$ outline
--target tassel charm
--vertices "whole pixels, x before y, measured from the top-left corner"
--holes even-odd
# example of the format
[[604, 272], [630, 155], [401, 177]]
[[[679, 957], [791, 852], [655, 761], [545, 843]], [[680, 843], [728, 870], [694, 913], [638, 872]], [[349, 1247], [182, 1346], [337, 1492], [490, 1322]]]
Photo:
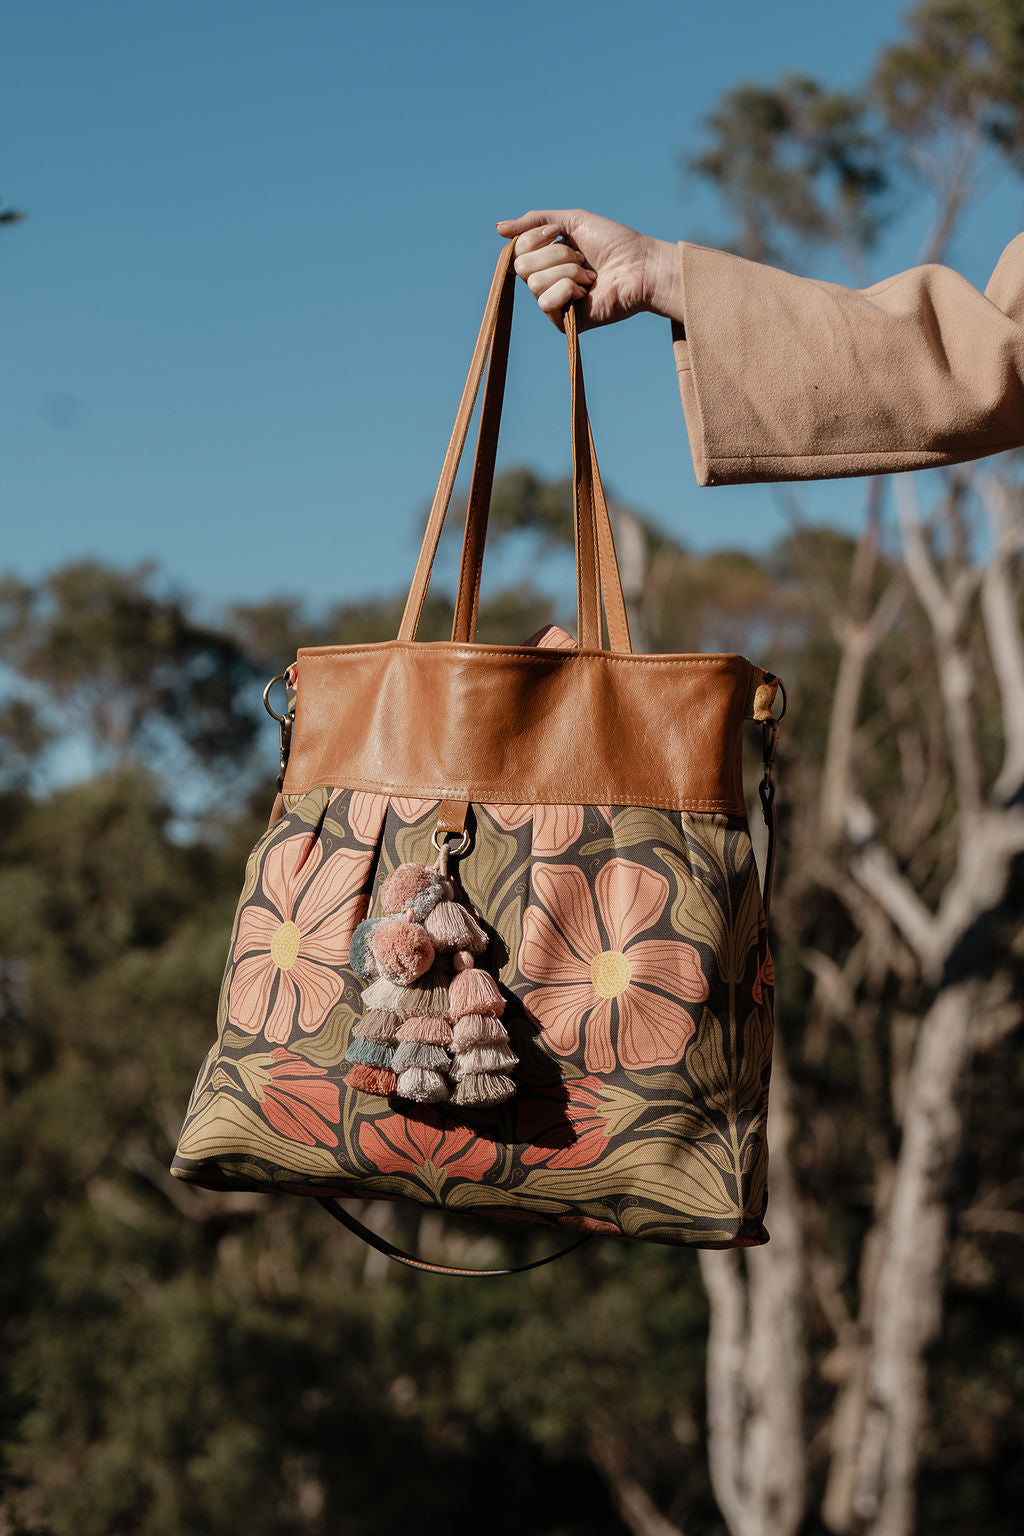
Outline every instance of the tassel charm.
[[447, 875], [448, 845], [442, 845], [436, 867], [412, 863], [397, 866], [380, 887], [381, 918], [363, 920], [354, 933], [350, 948], [350, 966], [366, 984], [363, 993], [364, 1014], [354, 1027], [346, 1058], [350, 1065], [346, 1080], [351, 1087], [381, 1096], [433, 1104], [450, 1102], [460, 1107], [499, 1104], [512, 1097], [516, 1087], [510, 1074], [518, 1064], [501, 1017], [506, 1003], [494, 978], [475, 963], [487, 950], [489, 935], [476, 914], [457, 896], [454, 880]]

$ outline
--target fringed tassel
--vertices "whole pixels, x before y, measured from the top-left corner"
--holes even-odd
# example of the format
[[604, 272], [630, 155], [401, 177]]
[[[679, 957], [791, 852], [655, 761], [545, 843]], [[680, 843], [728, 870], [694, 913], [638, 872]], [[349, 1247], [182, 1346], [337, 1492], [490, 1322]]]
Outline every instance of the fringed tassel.
[[389, 1069], [372, 1067], [360, 1064], [351, 1065], [346, 1075], [345, 1081], [350, 1088], [370, 1095], [387, 1098], [394, 1096], [398, 1080], [395, 1073]]
[[352, 1030], [352, 1037], [359, 1040], [377, 1041], [383, 1044], [395, 1044], [400, 1037], [401, 1018], [395, 1014], [381, 1010], [370, 1010], [357, 1021]]
[[507, 1031], [500, 1021], [506, 1003], [493, 977], [476, 966], [471, 952], [462, 949], [454, 957], [455, 973], [449, 991], [449, 1010], [453, 1025], [453, 1059], [451, 1075], [455, 1085], [451, 1103], [461, 1107], [505, 1102], [515, 1094], [515, 1083], [507, 1073], [519, 1063], [509, 1045]]
[[392, 1065], [399, 1036], [401, 1021], [397, 1015], [379, 1010], [371, 1010], [354, 1024], [345, 1059], [350, 1065], [345, 1080], [351, 1088], [380, 1097], [388, 1097], [395, 1093], [398, 1079]]
[[[515, 1067], [519, 1060], [507, 1045], [479, 1046], [457, 1053], [452, 1064], [452, 1075], [457, 1081], [472, 1073], [488, 1073], [505, 1072]], [[396, 1054], [395, 1070], [398, 1070], [397, 1059], [403, 1047], [400, 1045]]]
[[443, 1047], [418, 1041], [403, 1041], [396, 1048], [393, 1060], [393, 1069], [400, 1074], [406, 1069], [416, 1067], [448, 1073], [452, 1064], [447, 1050]]
[[408, 1068], [401, 1074], [393, 1091], [395, 1096], [421, 1103], [437, 1103], [446, 1102], [449, 1098], [449, 1086], [446, 1076], [438, 1071], [419, 1067]]
[[511, 1078], [504, 1074], [478, 1073], [468, 1075], [459, 1081], [450, 1099], [453, 1104], [460, 1107], [471, 1107], [487, 1104], [497, 1104], [505, 1102], [515, 1095], [515, 1083]]
[[518, 1063], [500, 1019], [506, 1003], [493, 977], [474, 963], [489, 945], [488, 933], [474, 912], [456, 897], [454, 882], [447, 877], [446, 853], [442, 851], [438, 869], [419, 864], [401, 864], [382, 883], [380, 897], [383, 916], [360, 924], [351, 942], [350, 965], [368, 983], [363, 992], [364, 1016], [355, 1027], [346, 1058], [350, 1065], [346, 1081], [356, 1089], [424, 1103], [452, 1102], [463, 1107], [504, 1102], [516, 1092], [510, 1072]]
[[447, 979], [438, 969], [434, 968], [408, 987], [399, 985], [382, 976], [365, 988], [362, 997], [363, 1005], [370, 1009], [387, 1011], [405, 1018], [416, 1016], [445, 1017], [448, 1005], [448, 990]]
[[452, 980], [449, 990], [449, 1014], [453, 1021], [468, 1015], [476, 1014], [500, 1016], [504, 1010], [505, 1003], [496, 983], [489, 973], [474, 967], [460, 969]]
[[352, 1063], [370, 1066], [390, 1067], [395, 1054], [395, 1048], [378, 1042], [361, 1039], [355, 1039], [350, 1042], [345, 1059]]
[[471, 1014], [459, 1019], [454, 1025], [452, 1031], [452, 1045], [455, 1051], [462, 1053], [476, 1046], [500, 1045], [508, 1041], [507, 1030], [499, 1018], [493, 1015]]
[[446, 900], [438, 903], [426, 916], [422, 925], [438, 950], [464, 950], [481, 955], [487, 947], [489, 941], [487, 933], [473, 914], [462, 903], [452, 900]]
[[447, 1019], [438, 1017], [413, 1016], [400, 1023], [397, 1036], [400, 1041], [418, 1041], [433, 1045], [450, 1048], [452, 1041], [452, 1027]]

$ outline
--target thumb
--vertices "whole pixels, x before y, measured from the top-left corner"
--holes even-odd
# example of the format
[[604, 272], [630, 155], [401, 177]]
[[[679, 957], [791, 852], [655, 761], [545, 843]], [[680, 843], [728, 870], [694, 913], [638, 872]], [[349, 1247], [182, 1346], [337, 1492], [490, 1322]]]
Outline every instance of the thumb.
[[568, 210], [532, 210], [514, 219], [497, 220], [496, 228], [503, 237], [513, 237], [535, 228], [551, 226], [551, 233], [568, 233]]

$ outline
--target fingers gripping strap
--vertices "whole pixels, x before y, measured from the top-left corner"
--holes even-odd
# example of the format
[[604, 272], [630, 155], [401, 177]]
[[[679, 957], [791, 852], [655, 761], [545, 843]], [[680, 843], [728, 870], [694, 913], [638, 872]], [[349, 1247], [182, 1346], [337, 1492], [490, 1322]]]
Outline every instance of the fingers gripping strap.
[[407, 1266], [434, 1274], [470, 1277], [494, 1277], [522, 1273], [545, 1265], [569, 1254], [590, 1240], [590, 1234], [586, 1234], [566, 1247], [526, 1264], [506, 1268], [484, 1269], [469, 1269], [430, 1263], [400, 1249], [353, 1217], [332, 1197], [317, 1197], [319, 1204], [336, 1220], [378, 1252]]

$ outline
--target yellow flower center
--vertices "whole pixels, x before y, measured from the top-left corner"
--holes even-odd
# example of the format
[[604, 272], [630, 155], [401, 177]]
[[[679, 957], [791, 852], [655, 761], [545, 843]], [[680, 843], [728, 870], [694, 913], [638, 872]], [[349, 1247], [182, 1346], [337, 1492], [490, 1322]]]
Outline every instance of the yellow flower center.
[[294, 965], [298, 955], [301, 933], [295, 922], [287, 921], [281, 924], [272, 937], [270, 947], [271, 958], [280, 969], [287, 971]]
[[605, 951], [594, 957], [591, 962], [591, 977], [593, 986], [600, 996], [611, 999], [623, 992], [629, 984], [631, 977], [631, 966], [625, 955], [618, 951]]

